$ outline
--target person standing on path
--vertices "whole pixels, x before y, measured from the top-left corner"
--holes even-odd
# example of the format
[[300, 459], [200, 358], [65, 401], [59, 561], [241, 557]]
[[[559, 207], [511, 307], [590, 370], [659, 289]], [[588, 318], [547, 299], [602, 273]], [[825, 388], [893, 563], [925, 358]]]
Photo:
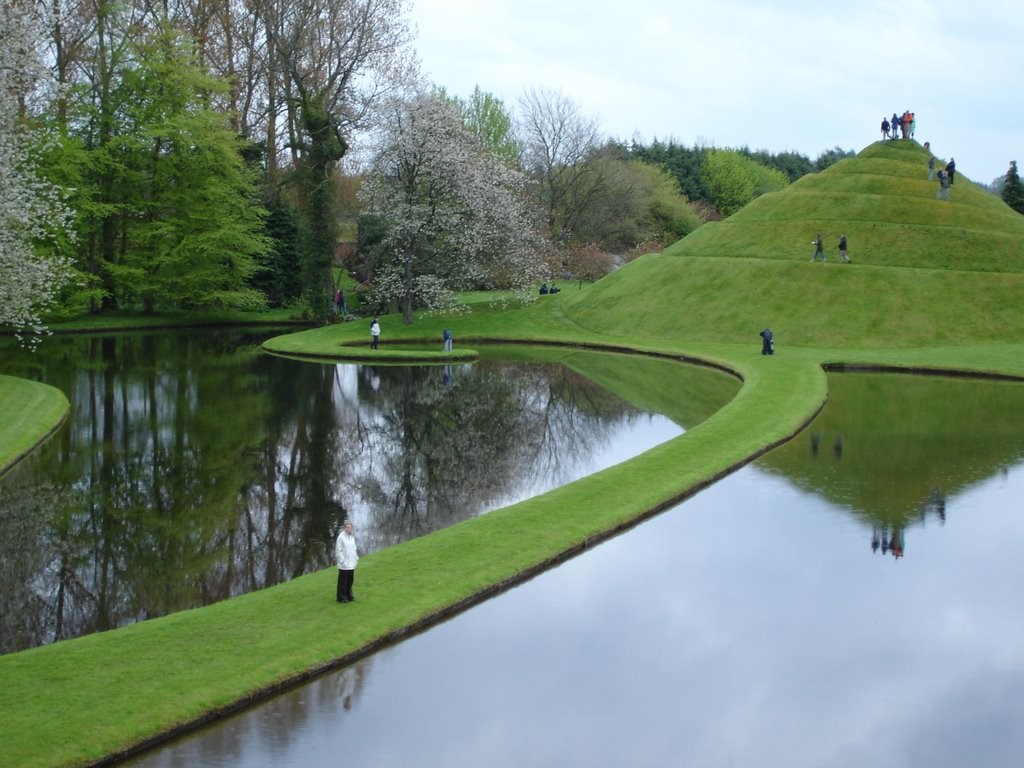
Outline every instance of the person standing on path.
[[351, 602], [355, 600], [352, 591], [355, 569], [359, 558], [351, 521], [346, 521], [336, 540], [335, 553], [338, 571], [337, 594], [336, 598], [339, 603]]
[[842, 233], [839, 238], [838, 247], [840, 260], [846, 263], [851, 263], [851, 261], [847, 254], [847, 237]]
[[444, 329], [443, 333], [444, 349], [445, 352], [451, 352], [452, 350], [453, 337], [452, 333], [450, 329]]
[[370, 328], [371, 340], [370, 348], [375, 350], [379, 348], [380, 330], [380, 325], [377, 317], [373, 317]]
[[816, 261], [820, 255], [822, 262], [826, 262], [826, 259], [823, 248], [823, 241], [821, 233], [818, 233], [814, 241], [811, 243], [815, 245], [815, 251], [810, 262]]

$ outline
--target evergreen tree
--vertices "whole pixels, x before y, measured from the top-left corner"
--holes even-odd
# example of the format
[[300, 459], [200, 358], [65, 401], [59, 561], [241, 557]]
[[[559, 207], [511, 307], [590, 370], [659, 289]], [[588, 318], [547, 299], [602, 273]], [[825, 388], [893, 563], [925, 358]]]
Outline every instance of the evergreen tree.
[[1019, 213], [1024, 213], [1024, 185], [1019, 176], [1016, 161], [1011, 161], [1010, 166], [1003, 185], [1002, 196], [1003, 201], [1013, 209]]

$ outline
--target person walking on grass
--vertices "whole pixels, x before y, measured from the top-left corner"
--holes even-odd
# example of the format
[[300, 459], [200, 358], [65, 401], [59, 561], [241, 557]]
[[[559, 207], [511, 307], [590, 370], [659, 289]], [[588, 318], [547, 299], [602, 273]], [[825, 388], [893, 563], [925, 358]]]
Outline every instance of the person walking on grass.
[[355, 601], [352, 591], [354, 580], [354, 574], [359, 557], [353, 531], [353, 527], [351, 521], [346, 521], [336, 540], [335, 553], [338, 570], [338, 576], [336, 596], [337, 602], [342, 603]]
[[945, 200], [949, 201], [949, 195], [951, 180], [949, 175], [945, 170], [940, 170], [938, 174], [939, 187], [936, 194], [936, 199]]
[[371, 340], [370, 347], [375, 350], [379, 348], [380, 331], [380, 325], [377, 317], [373, 317], [370, 327]]
[[847, 239], [845, 235], [841, 234], [839, 238], [838, 247], [840, 260], [846, 263], [851, 263], [851, 261], [847, 254]]
[[818, 257], [820, 256], [823, 263], [826, 259], [823, 248], [823, 240], [820, 231], [812, 242], [815, 246], [815, 251], [812, 257], [811, 262], [817, 261]]

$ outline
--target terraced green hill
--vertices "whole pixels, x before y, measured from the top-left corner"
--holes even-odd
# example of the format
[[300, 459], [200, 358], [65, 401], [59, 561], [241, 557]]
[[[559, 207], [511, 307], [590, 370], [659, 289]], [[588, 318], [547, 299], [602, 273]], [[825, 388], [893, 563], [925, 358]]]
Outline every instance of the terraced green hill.
[[[1024, 340], [1024, 217], [958, 173], [948, 202], [935, 199], [936, 182], [927, 180], [928, 151], [913, 141], [872, 144], [857, 156], [758, 199], [725, 221], [707, 224], [658, 255], [645, 256], [566, 301], [566, 315], [587, 330], [613, 335], [650, 334], [658, 338], [723, 342], [756, 340], [756, 333], [768, 324], [782, 343], [827, 347], [907, 347]], [[823, 233], [828, 263], [810, 263], [815, 233]], [[853, 264], [840, 264], [836, 245], [840, 234], [847, 235]]]

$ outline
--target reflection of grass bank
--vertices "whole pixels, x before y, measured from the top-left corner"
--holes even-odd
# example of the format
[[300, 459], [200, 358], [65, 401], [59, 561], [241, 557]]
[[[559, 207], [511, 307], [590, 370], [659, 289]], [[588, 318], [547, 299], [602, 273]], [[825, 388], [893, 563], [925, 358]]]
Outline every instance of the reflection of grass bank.
[[[713, 228], [701, 229], [662, 256], [645, 256], [590, 288], [544, 297], [531, 307], [503, 310], [478, 302], [465, 314], [403, 326], [397, 317], [383, 319], [387, 342], [436, 340], [449, 324], [458, 343], [545, 342], [697, 359], [733, 372], [744, 381], [736, 397], [698, 427], [638, 457], [538, 497], [366, 557], [360, 564], [356, 605], [334, 605], [332, 569], [213, 606], [0, 658], [1, 759], [14, 765], [66, 765], [92, 761], [248, 701], [255, 695], [368, 651], [493, 592], [652, 514], [795, 434], [815, 414], [827, 395], [823, 365], [836, 363], [1004, 373], [1024, 377], [1024, 314], [1018, 310], [1024, 284], [1018, 252], [997, 250], [1005, 237], [1018, 244], [1021, 224], [978, 190], [957, 188], [955, 204], [935, 207], [920, 180], [920, 157], [909, 156], [908, 146], [871, 152], [764, 200]], [[351, 323], [270, 340], [266, 349], [298, 356], [332, 355], [342, 343], [364, 341], [365, 325]], [[806, 264], [809, 254], [790, 254], [780, 243], [804, 243], [818, 230], [838, 227], [850, 235], [854, 265]], [[633, 402], [671, 401], [671, 387], [636, 377], [601, 382]], [[1007, 272], [958, 271], [964, 258], [979, 252]], [[778, 354], [761, 358], [757, 332], [767, 324], [775, 329]]]

